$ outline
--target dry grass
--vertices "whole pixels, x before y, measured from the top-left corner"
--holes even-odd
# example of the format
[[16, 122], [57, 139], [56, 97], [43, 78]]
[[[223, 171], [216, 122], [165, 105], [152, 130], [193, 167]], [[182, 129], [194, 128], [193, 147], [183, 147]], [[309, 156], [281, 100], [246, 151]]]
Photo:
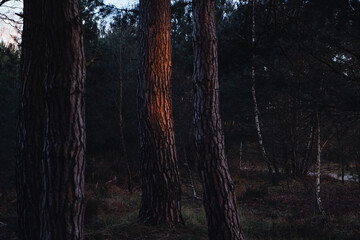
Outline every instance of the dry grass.
[[[236, 185], [236, 194], [244, 231], [248, 240], [263, 239], [326, 239], [353, 240], [360, 239], [360, 204], [358, 200], [360, 195], [359, 184], [348, 182], [343, 185], [338, 181], [323, 177], [322, 192], [323, 203], [328, 216], [326, 220], [318, 217], [314, 203], [314, 197], [312, 184], [313, 179], [309, 177], [300, 180], [280, 179], [277, 185], [273, 185], [265, 174], [256, 171], [250, 172], [243, 172], [233, 173], [234, 181]], [[204, 240], [208, 239], [207, 232], [206, 220], [201, 200], [194, 200], [191, 190], [185, 183], [183, 187], [183, 206], [182, 213], [186, 224], [170, 228], [166, 226], [147, 226], [137, 221], [138, 210], [141, 194], [138, 182], [132, 194], [127, 191], [126, 185], [104, 184], [87, 184], [87, 206], [85, 226], [86, 230], [85, 235], [87, 240], [128, 239], [135, 240], [145, 239]], [[0, 239], [9, 240], [16, 239], [16, 202], [15, 193], [11, 192], [0, 207], [0, 222], [7, 223], [7, 226], [0, 226]], [[201, 186], [199, 179], [195, 179], [196, 189], [200, 192]]]

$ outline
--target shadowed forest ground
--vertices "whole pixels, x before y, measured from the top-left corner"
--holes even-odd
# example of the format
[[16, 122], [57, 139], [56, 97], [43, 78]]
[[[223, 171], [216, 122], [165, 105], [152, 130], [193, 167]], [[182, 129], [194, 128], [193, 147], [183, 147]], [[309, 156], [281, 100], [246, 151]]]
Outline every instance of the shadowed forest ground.
[[[280, 178], [276, 184], [272, 183], [266, 173], [255, 170], [245, 170], [232, 173], [235, 184], [238, 203], [242, 222], [247, 239], [326, 239], [353, 240], [360, 239], [360, 184], [348, 180], [344, 185], [339, 181], [326, 176], [322, 178], [322, 200], [328, 217], [326, 221], [317, 216], [313, 186], [314, 178], [310, 177], [295, 179]], [[183, 182], [183, 207], [182, 211], [185, 225], [171, 228], [164, 226], [145, 226], [137, 221], [138, 208], [141, 195], [139, 179], [135, 176], [135, 186], [132, 194], [128, 193], [127, 186], [123, 178], [117, 181], [99, 181], [87, 184], [87, 207], [85, 220], [86, 239], [91, 240], [120, 239], [181, 239], [206, 240], [207, 236], [206, 220], [202, 206], [202, 200], [193, 199], [185, 169], [182, 174]], [[14, 190], [7, 194], [0, 207], [0, 222], [6, 223], [6, 226], [0, 224], [0, 240], [16, 239], [16, 195]], [[201, 185], [199, 179], [195, 176], [195, 187], [201, 197]]]

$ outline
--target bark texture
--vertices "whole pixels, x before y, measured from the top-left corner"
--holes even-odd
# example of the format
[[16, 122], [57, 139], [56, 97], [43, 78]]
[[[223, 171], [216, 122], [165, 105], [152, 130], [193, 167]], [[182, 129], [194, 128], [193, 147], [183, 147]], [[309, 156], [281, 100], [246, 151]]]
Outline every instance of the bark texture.
[[181, 196], [180, 179], [178, 170], [173, 127], [171, 92], [170, 86], [171, 68], [170, 9], [170, 0], [140, 0], [140, 66], [139, 71], [138, 94], [140, 146], [140, 155], [142, 175], [142, 197], [139, 215], [141, 221], [145, 223], [154, 224], [165, 223], [171, 225], [182, 222], [180, 198]]
[[83, 225], [85, 192], [84, 185], [85, 150], [85, 110], [84, 95], [85, 73], [82, 30], [80, 21], [78, 1], [74, 0], [57, 1], [53, 0], [24, 0], [24, 24], [22, 40], [21, 83], [18, 131], [17, 182], [19, 235], [20, 239], [38, 240], [83, 239]]
[[195, 94], [194, 101], [194, 113], [195, 135], [199, 169], [204, 191], [204, 203], [208, 224], [209, 240], [226, 240], [245, 239], [241, 229], [240, 220], [236, 204], [236, 198], [233, 183], [230, 176], [225, 153], [223, 132], [219, 112], [219, 99], [218, 95], [219, 89], [218, 76], [217, 43], [215, 24], [215, 0], [193, 0], [193, 24], [194, 70], [194, 78], [193, 76]]

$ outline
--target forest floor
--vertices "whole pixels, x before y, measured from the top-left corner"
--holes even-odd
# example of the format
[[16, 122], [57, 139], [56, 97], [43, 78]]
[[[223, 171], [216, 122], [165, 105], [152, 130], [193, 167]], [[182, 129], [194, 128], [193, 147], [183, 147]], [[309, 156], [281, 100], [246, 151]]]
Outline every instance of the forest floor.
[[[327, 216], [325, 220], [319, 216], [316, 210], [313, 186], [314, 178], [309, 176], [305, 178], [295, 180], [286, 178], [280, 179], [275, 185], [263, 172], [246, 170], [232, 174], [236, 188], [237, 200], [243, 227], [247, 240], [264, 239], [323, 239], [356, 240], [360, 239], [360, 184], [350, 181], [341, 184], [341, 181], [326, 176], [322, 178], [322, 199]], [[135, 183], [133, 193], [129, 193], [125, 184], [119, 185], [109, 182], [104, 184], [99, 183], [87, 185], [87, 204], [85, 220], [86, 236], [87, 240], [124, 239], [139, 240], [143, 239], [202, 240], [208, 239], [205, 214], [202, 205], [202, 200], [198, 200], [192, 197], [192, 191], [188, 184], [183, 184], [182, 210], [185, 226], [176, 226], [172, 228], [165, 226], [147, 226], [137, 222], [138, 208], [141, 195], [139, 183]], [[16, 195], [14, 191], [8, 194], [0, 206], [0, 240], [6, 240], [16, 239]], [[201, 196], [201, 183], [196, 177], [195, 186], [199, 196]]]

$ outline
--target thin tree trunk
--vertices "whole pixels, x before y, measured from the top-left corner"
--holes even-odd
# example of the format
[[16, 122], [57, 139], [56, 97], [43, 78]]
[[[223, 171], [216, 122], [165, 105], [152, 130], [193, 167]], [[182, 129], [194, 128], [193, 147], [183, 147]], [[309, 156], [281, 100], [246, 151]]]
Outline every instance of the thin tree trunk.
[[219, 113], [219, 85], [218, 78], [217, 41], [215, 25], [215, 1], [203, 0], [193, 0], [193, 29], [194, 65], [194, 112], [195, 136], [197, 157], [204, 193], [204, 205], [208, 224], [209, 240], [241, 240], [245, 239], [242, 231], [236, 203], [235, 189], [230, 176], [225, 151], [224, 138], [222, 130], [221, 119]]
[[1, 179], [0, 177], [0, 204], [1, 206], [6, 198], [6, 193], [4, 185], [2, 180]]
[[243, 148], [243, 144], [241, 141], [240, 143], [239, 158], [239, 170], [241, 170], [242, 166], [242, 162]]
[[[123, 119], [123, 88], [122, 67], [122, 44], [120, 41], [119, 50], [119, 85], [120, 90], [119, 97], [120, 101], [119, 102], [119, 125], [120, 129], [121, 149], [121, 155], [125, 161], [126, 166], [128, 174], [128, 189], [131, 194], [133, 189], [132, 174], [128, 157], [127, 151], [124, 134], [123, 128], [124, 124]], [[122, 165], [121, 163], [118, 164]]]
[[321, 148], [321, 143], [320, 120], [318, 112], [316, 112], [317, 126], [317, 152], [316, 171], [316, 203], [319, 211], [322, 216], [325, 216], [325, 212], [322, 205], [322, 202], [320, 194], [321, 192]]
[[85, 159], [85, 104], [84, 100], [85, 82], [85, 63], [82, 32], [78, 1], [72, 0], [61, 1], [47, 0], [24, 0], [24, 23], [22, 39], [21, 74], [21, 86], [18, 131], [17, 182], [17, 196], [19, 231], [19, 239], [40, 240], [83, 240], [83, 228], [85, 197], [84, 177]]
[[290, 134], [291, 150], [291, 156], [292, 174], [294, 179], [296, 179], [298, 171], [297, 164], [296, 144], [295, 136], [295, 132], [293, 128], [291, 126], [290, 130]]
[[343, 185], [344, 183], [344, 179], [345, 171], [345, 167], [343, 159], [343, 158], [342, 156], [340, 162], [341, 160], [341, 179]]
[[254, 107], [254, 114], [255, 124], [257, 132], [258, 140], [259, 145], [262, 156], [270, 172], [272, 172], [271, 164], [264, 146], [263, 141], [262, 133], [260, 123], [260, 114], [257, 103], [256, 92], [256, 80], [255, 59], [255, 55], [254, 51], [255, 45], [256, 30], [255, 13], [255, 0], [252, 0], [252, 37], [251, 41], [252, 49], [252, 65], [251, 69], [252, 89], [252, 95]]
[[360, 156], [358, 150], [356, 153], [357, 158], [356, 156], [356, 160], [357, 160], [355, 165], [357, 174], [358, 175], [358, 179], [357, 180], [360, 186], [360, 173], [359, 158]]
[[170, 82], [171, 72], [171, 45], [170, 32], [171, 28], [170, 21], [170, 0], [140, 0], [140, 62], [138, 88], [139, 126], [140, 140], [140, 155], [142, 175], [142, 197], [139, 215], [140, 220], [145, 223], [154, 224], [166, 223], [170, 225], [182, 222], [180, 198], [181, 198], [181, 189], [176, 152], [173, 125]]
[[308, 141], [306, 146], [306, 150], [304, 158], [302, 163], [301, 170], [303, 175], [306, 175], [308, 171], [309, 161], [310, 156], [312, 149], [314, 138], [314, 127], [313, 122], [310, 128], [310, 131]]

